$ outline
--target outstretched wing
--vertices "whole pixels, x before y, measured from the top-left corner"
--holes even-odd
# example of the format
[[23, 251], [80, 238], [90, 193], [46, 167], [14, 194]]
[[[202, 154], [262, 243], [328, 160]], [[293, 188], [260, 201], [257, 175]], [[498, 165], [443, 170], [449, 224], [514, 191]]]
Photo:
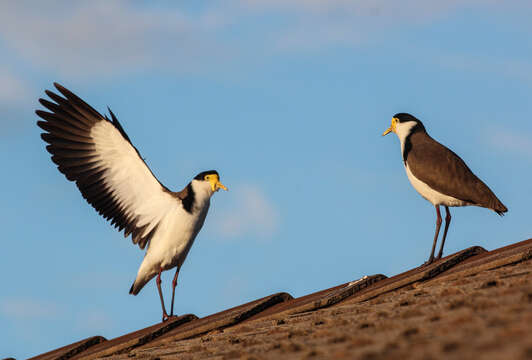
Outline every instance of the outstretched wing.
[[176, 194], [171, 192], [158, 181], [141, 157], [138, 151], [131, 143], [129, 138], [110, 109], [111, 120], [101, 114], [74, 94], [59, 84], [53, 83], [64, 98], [46, 89], [46, 93], [55, 103], [39, 98], [40, 103], [51, 112], [37, 110], [36, 114], [45, 121], [37, 121], [37, 125], [47, 132], [41, 134], [42, 139], [49, 144], [46, 148], [52, 155], [52, 160], [69, 180], [74, 181], [85, 199], [103, 216], [127, 236], [131, 233], [133, 242], [143, 249], [154, 234], [159, 224], [181, 206], [181, 200]]

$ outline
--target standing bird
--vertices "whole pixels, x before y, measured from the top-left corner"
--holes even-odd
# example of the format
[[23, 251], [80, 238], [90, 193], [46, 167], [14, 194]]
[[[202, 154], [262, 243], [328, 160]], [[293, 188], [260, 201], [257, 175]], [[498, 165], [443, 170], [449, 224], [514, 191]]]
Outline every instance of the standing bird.
[[434, 259], [434, 254], [442, 220], [440, 212], [440, 205], [444, 205], [446, 212], [446, 221], [440, 249], [436, 259], [440, 259], [443, 253], [443, 249], [451, 218], [449, 207], [474, 205], [491, 209], [501, 216], [508, 210], [489, 188], [475, 175], [458, 155], [429, 136], [422, 122], [410, 114], [404, 113], [398, 113], [391, 119], [391, 126], [383, 133], [383, 137], [391, 132], [396, 133], [400, 141], [403, 161], [408, 179], [419, 194], [435, 206], [437, 216], [435, 236], [430, 256], [426, 264], [432, 263]]
[[[49, 90], [44, 91], [55, 103], [42, 98], [38, 101], [51, 112], [37, 110], [36, 114], [44, 120], [36, 123], [46, 132], [41, 134], [42, 139], [49, 144], [46, 148], [52, 155], [52, 160], [69, 181], [75, 181], [82, 195], [99, 213], [127, 236], [132, 235], [132, 241], [142, 249], [147, 246], [147, 250], [129, 294], [137, 295], [146, 283], [157, 275], [156, 282], [161, 303], [163, 322], [173, 315], [175, 290], [179, 270], [205, 220], [209, 208], [211, 196], [220, 189], [228, 190], [220, 181], [216, 170], [200, 172], [182, 191], [172, 192], [158, 181], [133, 145], [112, 111], [108, 108], [111, 118], [103, 116], [77, 96], [59, 84], [53, 83], [63, 97]], [[161, 272], [175, 267], [176, 271], [172, 284], [172, 299], [170, 315], [166, 312], [161, 289]]]

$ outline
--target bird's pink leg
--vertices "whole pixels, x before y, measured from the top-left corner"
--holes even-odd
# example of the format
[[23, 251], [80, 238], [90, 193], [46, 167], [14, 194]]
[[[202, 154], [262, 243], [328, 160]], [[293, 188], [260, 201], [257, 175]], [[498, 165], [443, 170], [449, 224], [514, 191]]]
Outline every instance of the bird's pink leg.
[[439, 205], [435, 205], [437, 216], [436, 225], [436, 229], [432, 248], [431, 253], [429, 258], [425, 264], [423, 265], [428, 265], [432, 263], [434, 259], [434, 254], [437, 241], [442, 221]]
[[176, 288], [179, 271], [179, 267], [177, 267], [176, 270], [172, 283], [172, 294], [171, 309], [170, 316], [173, 316], [174, 301], [175, 293], [175, 288]]
[[446, 217], [445, 219], [446, 221], [443, 236], [439, 252], [436, 258], [436, 259], [440, 259], [442, 257], [443, 251], [444, 246], [448, 230], [451, 220], [451, 215], [448, 206], [445, 206], [446, 212]]
[[158, 275], [156, 279], [156, 283], [157, 285], [158, 291], [160, 298], [162, 309], [163, 314], [162, 315], [162, 320], [163, 322], [167, 320], [168, 320], [169, 317], [166, 311], [163, 298], [161, 287], [161, 278], [162, 268], [161, 268], [158, 273]]

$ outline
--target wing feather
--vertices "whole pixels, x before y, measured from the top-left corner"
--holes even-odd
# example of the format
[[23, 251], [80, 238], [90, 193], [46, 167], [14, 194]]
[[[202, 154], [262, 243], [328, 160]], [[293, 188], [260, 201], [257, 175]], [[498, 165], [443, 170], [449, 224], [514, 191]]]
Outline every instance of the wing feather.
[[487, 185], [475, 175], [461, 158], [452, 151], [443, 145], [429, 137], [427, 133], [415, 133], [411, 135], [418, 138], [410, 140], [416, 143], [407, 154], [409, 167], [413, 175], [433, 189], [442, 193], [475, 205], [481, 206], [504, 212], [506, 209]]
[[101, 114], [69, 90], [58, 84], [54, 84], [60, 95], [46, 89], [46, 93], [54, 102], [44, 99], [39, 99], [40, 103], [49, 111], [37, 110], [36, 114], [43, 119], [36, 124], [46, 132], [41, 134], [42, 139], [49, 144], [46, 148], [52, 155], [52, 160], [67, 179], [75, 182], [84, 198], [94, 207], [96, 211], [127, 236], [132, 235], [132, 241], [143, 249], [157, 231], [159, 224], [175, 214], [176, 207], [181, 200], [158, 181], [146, 164], [113, 113], [109, 110], [112, 121]]

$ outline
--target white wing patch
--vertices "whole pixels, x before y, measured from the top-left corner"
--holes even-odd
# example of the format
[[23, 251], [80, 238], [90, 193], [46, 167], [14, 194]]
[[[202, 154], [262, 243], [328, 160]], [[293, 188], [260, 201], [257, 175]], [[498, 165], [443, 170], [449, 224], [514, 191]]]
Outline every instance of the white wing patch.
[[66, 175], [69, 180], [75, 181], [83, 196], [101, 215], [110, 220], [120, 230], [124, 229], [126, 235], [133, 234], [133, 241], [143, 248], [153, 238], [159, 225], [170, 226], [185, 212], [182, 206], [182, 200], [159, 183], [133, 146], [112, 112], [112, 121], [103, 116], [84, 101], [59, 84], [54, 84], [64, 98], [50, 91], [45, 91], [56, 104], [44, 99], [39, 100], [50, 112], [39, 110], [35, 113], [46, 121], [39, 121], [38, 125], [47, 132], [40, 136], [50, 144], [47, 148], [60, 171]]
[[166, 215], [170, 214], [180, 206], [178, 199], [165, 191], [146, 165], [140, 158], [133, 146], [127, 141], [123, 137], [113, 124], [108, 121], [99, 121], [91, 130], [91, 135], [95, 143], [95, 150], [99, 161], [106, 170], [104, 176], [104, 181], [123, 208], [128, 217], [135, 218], [137, 227], [145, 227], [141, 237], [147, 236], [163, 219]]

